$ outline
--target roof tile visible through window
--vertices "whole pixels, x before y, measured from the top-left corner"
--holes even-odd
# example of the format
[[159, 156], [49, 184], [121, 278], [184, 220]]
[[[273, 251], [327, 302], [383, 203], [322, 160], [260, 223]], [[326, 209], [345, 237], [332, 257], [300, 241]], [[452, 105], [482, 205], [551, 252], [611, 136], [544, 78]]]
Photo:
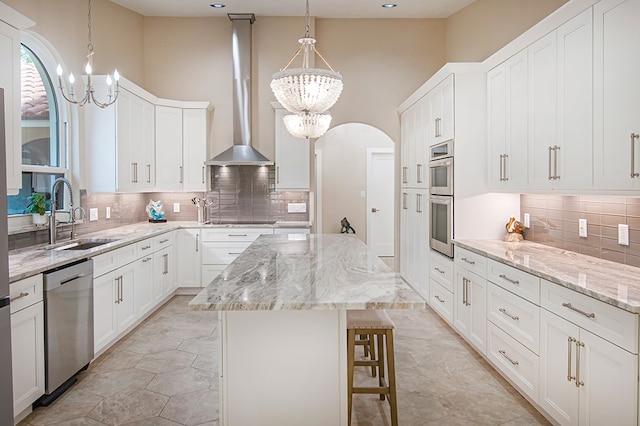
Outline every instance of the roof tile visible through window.
[[34, 119], [41, 120], [49, 120], [49, 107], [47, 95], [42, 79], [34, 63], [28, 63], [22, 62], [21, 69], [21, 118], [24, 120]]

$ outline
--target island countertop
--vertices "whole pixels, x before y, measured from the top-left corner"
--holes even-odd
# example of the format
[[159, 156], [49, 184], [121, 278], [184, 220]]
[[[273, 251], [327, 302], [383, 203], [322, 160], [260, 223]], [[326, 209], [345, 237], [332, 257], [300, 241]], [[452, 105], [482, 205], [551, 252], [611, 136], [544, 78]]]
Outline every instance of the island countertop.
[[190, 302], [189, 306], [196, 310], [241, 311], [270, 310], [329, 310], [352, 309], [418, 309], [427, 307], [425, 301], [398, 274], [394, 272], [353, 235], [341, 234], [305, 235], [262, 235], [254, 242], [219, 275]]
[[527, 241], [510, 243], [498, 240], [454, 240], [455, 245], [472, 251], [539, 277], [633, 313], [640, 313], [640, 268], [621, 264], [537, 243]]

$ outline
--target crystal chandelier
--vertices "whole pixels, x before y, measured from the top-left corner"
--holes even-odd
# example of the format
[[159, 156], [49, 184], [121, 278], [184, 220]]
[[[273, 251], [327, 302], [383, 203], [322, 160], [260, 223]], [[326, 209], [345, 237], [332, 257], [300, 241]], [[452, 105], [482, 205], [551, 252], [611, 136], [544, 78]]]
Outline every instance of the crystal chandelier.
[[[91, 32], [91, 0], [88, 0], [88, 26], [87, 63], [85, 67], [85, 72], [87, 76], [87, 81], [83, 98], [77, 101], [74, 91], [75, 76], [71, 72], [68, 77], [69, 85], [69, 96], [66, 95], [62, 84], [62, 79], [63, 69], [59, 63], [56, 70], [58, 77], [59, 88], [65, 100], [74, 105], [82, 106], [91, 101], [100, 108], [105, 108], [113, 104], [117, 99], [119, 92], [119, 75], [117, 69], [113, 72], [113, 80], [110, 75], [107, 75], [106, 82], [109, 89], [108, 96], [108, 101], [103, 103], [97, 100], [94, 95], [94, 89], [92, 83], [93, 60], [94, 50], [92, 43]], [[115, 79], [115, 91], [113, 84]]]
[[[341, 75], [333, 69], [315, 47], [316, 40], [309, 35], [310, 24], [309, 13], [309, 1], [306, 0], [306, 17], [305, 36], [298, 40], [301, 45], [283, 69], [273, 75], [270, 86], [279, 103], [290, 112], [297, 114], [309, 113], [314, 114], [323, 113], [333, 106], [341, 94], [343, 86]], [[310, 68], [310, 59], [315, 52], [329, 69], [317, 68]], [[302, 53], [302, 68], [288, 68], [296, 57]]]
[[328, 130], [332, 116], [327, 112], [320, 114], [312, 113], [290, 114], [284, 116], [283, 121], [288, 132], [293, 136], [297, 138], [314, 139], [323, 135]]

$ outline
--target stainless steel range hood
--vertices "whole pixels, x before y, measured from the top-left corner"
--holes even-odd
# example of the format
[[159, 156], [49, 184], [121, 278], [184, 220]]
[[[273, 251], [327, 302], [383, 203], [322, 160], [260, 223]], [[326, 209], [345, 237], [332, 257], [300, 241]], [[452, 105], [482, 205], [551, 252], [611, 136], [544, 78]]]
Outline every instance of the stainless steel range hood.
[[274, 163], [252, 147], [251, 142], [251, 91], [251, 59], [252, 25], [255, 21], [255, 14], [227, 14], [232, 23], [232, 42], [233, 76], [233, 146], [206, 162], [207, 165], [273, 165]]

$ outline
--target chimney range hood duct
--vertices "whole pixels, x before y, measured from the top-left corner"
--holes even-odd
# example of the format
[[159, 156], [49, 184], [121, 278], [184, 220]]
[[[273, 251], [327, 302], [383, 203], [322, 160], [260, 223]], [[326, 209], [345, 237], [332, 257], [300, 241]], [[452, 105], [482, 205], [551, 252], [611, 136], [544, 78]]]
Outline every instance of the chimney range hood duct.
[[204, 163], [208, 165], [273, 165], [274, 163], [251, 146], [251, 59], [252, 25], [255, 21], [255, 15], [251, 14], [227, 14], [232, 23], [232, 43], [233, 79], [233, 146]]

